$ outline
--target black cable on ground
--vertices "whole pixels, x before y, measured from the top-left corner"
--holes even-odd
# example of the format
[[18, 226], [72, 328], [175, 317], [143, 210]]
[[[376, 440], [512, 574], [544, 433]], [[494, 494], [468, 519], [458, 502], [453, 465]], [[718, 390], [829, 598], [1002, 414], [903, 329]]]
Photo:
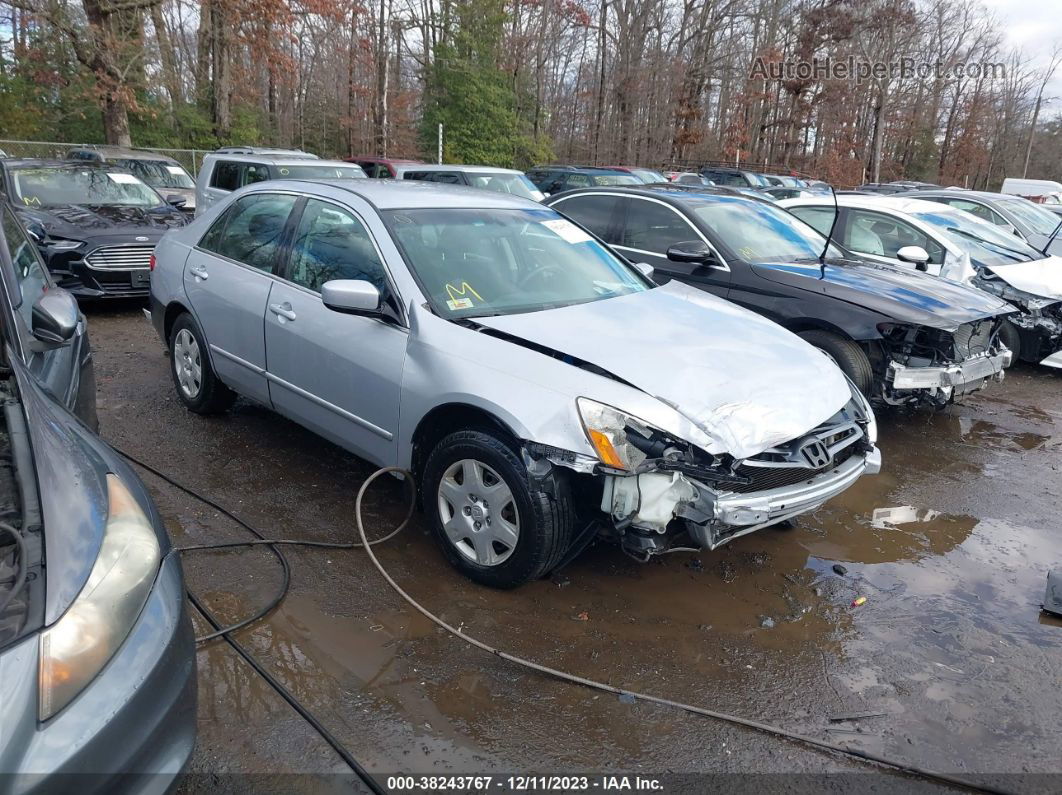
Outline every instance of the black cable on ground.
[[[267, 615], [283, 600], [289, 590], [291, 577], [290, 564], [277, 545], [297, 542], [270, 541], [257, 529], [212, 500], [168, 476], [154, 467], [116, 447], [114, 448], [125, 458], [180, 490], [218, 511], [256, 536], [256, 541], [194, 546], [188, 549], [224, 548], [253, 545], [268, 545], [280, 562], [283, 570], [282, 588], [266, 607], [250, 617], [225, 628], [190, 589], [185, 590], [189, 600], [213, 628], [213, 632], [195, 639], [198, 643], [221, 637], [312, 727], [375, 795], [387, 795], [387, 792], [338, 739], [278, 680], [240, 643], [230, 634]], [[311, 542], [300, 542], [309, 546], [345, 546]]]
[[[367, 539], [362, 512], [363, 497], [370, 486], [380, 476], [390, 473], [400, 474], [413, 486], [412, 473], [400, 467], [384, 467], [371, 474], [360, 486], [355, 499], [355, 524], [360, 542], [342, 543], [267, 539], [258, 531], [216, 503], [119, 449], [122, 455], [179, 489], [213, 507], [257, 536], [257, 541], [190, 546], [188, 550], [258, 545], [276, 546], [280, 544], [338, 548], [364, 547], [373, 565], [389, 585], [415, 610], [456, 638], [504, 660], [548, 676], [577, 685], [668, 707], [739, 726], [810, 747], [835, 753], [942, 784], [994, 795], [1014, 795], [1008, 791], [961, 777], [923, 768], [846, 745], [818, 739], [754, 720], [636, 691], [627, 690], [546, 666], [503, 651], [464, 633], [429, 611], [408, 594], [390, 575], [378, 560], [371, 547], [391, 538], [404, 528], [412, 515], [416, 500], [410, 499], [410, 508], [401, 524], [389, 534], [371, 542]], [[189, 590], [189, 598], [216, 629], [211, 637], [223, 636], [337, 751], [375, 792], [382, 792], [377, 784], [315, 718], [240, 645], [227, 634], [269, 611], [260, 611], [255, 617], [230, 628], [221, 628]], [[287, 564], [279, 550], [273, 549], [279, 558]], [[282, 593], [270, 609], [284, 597]]]

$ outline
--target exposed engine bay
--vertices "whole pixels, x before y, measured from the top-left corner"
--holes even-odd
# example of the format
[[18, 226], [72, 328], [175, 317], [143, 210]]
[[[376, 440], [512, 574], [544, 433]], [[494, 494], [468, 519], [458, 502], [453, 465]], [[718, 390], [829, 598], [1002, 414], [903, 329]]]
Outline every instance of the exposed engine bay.
[[1000, 338], [1002, 317], [989, 317], [948, 330], [927, 327], [889, 324], [880, 327], [882, 336], [871, 356], [878, 382], [882, 384], [877, 400], [888, 405], [924, 405], [941, 408], [959, 397], [982, 389], [992, 382], [1003, 380], [1005, 368], [1010, 364], [1011, 354]]
[[1022, 312], [1011, 315], [1008, 319], [1019, 331], [1021, 338], [1021, 358], [1027, 361], [1038, 362], [1062, 349], [1062, 302], [1056, 299], [1041, 297], [1014, 287], [988, 271], [982, 271], [971, 280], [975, 286], [999, 297], [1020, 308]]
[[[618, 454], [617, 466], [609, 466], [586, 456], [529, 442], [524, 444], [524, 459], [533, 478], [551, 479], [556, 468], [569, 469], [584, 481], [584, 492], [601, 495], [596, 516], [599, 531], [608, 539], [619, 542], [628, 554], [642, 560], [682, 545], [713, 549], [738, 537], [813, 510], [864, 474], [873, 474], [880, 470], [880, 455], [875, 446], [876, 428], [869, 406], [853, 387], [853, 397], [838, 413], [804, 435], [741, 461], [726, 453], [714, 455], [619, 412], [609, 441]], [[598, 493], [586, 480], [594, 480]]]

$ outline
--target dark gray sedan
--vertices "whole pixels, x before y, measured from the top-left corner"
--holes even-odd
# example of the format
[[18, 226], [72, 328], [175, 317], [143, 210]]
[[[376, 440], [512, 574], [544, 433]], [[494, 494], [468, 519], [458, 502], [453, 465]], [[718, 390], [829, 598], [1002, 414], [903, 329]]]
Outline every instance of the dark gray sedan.
[[970, 213], [1016, 235], [1038, 251], [1047, 254], [1062, 255], [1062, 241], [1058, 232], [1062, 218], [1040, 205], [1020, 196], [963, 190], [918, 191], [917, 198], [945, 204]]
[[2, 332], [0, 467], [0, 769], [4, 792], [111, 791], [119, 774], [143, 774], [123, 780], [123, 790], [164, 791], [189, 758], [195, 738], [196, 690], [193, 635], [185, 607], [182, 568], [143, 484], [118, 455], [95, 435], [96, 413], [92, 357], [84, 320], [72, 295], [53, 285], [34, 245], [7, 206], [0, 206], [0, 328]]

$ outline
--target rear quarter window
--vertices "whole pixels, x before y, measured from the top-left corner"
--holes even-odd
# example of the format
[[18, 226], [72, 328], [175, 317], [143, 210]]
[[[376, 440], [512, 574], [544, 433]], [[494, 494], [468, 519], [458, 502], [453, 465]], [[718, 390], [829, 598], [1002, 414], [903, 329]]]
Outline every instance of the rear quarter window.
[[218, 161], [215, 165], [211, 178], [210, 186], [216, 188], [227, 191], [232, 191], [240, 187], [239, 163], [228, 161]]

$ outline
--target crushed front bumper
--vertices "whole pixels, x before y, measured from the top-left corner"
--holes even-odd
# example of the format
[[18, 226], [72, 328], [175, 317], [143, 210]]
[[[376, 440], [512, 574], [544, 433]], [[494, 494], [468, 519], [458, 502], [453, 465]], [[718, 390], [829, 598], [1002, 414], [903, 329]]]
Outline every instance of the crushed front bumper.
[[939, 367], [909, 367], [894, 361], [889, 364], [889, 381], [894, 390], [942, 390], [949, 392], [963, 393], [983, 387], [989, 379], [1002, 380], [1005, 368], [1011, 363], [1012, 354], [1008, 349], [994, 355], [985, 354], [973, 357], [958, 364]]
[[734, 539], [815, 509], [853, 485], [861, 476], [880, 473], [882, 461], [880, 450], [873, 446], [868, 452], [850, 458], [838, 466], [800, 483], [760, 492], [746, 493], [719, 493], [699, 483], [694, 483], [700, 493], [697, 508], [710, 503], [712, 511], [712, 521], [702, 523], [687, 521], [687, 531], [700, 546], [713, 549]]

